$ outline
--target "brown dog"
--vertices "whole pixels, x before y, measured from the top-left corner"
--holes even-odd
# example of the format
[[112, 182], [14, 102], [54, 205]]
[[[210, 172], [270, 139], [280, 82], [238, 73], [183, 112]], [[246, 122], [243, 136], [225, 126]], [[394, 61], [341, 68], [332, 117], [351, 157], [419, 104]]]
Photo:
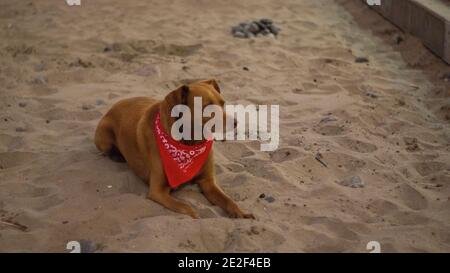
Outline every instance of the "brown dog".
[[[166, 175], [163, 167], [154, 132], [154, 120], [159, 111], [162, 129], [169, 134], [172, 124], [177, 120], [170, 115], [173, 107], [180, 104], [188, 105], [193, 116], [194, 97], [202, 97], [203, 105], [215, 104], [223, 108], [224, 101], [220, 94], [220, 90], [215, 80], [206, 80], [182, 86], [168, 94], [163, 101], [159, 101], [146, 97], [139, 97], [121, 100], [115, 104], [101, 120], [98, 125], [95, 136], [95, 143], [97, 147], [103, 154], [108, 155], [116, 151], [122, 155], [132, 170], [141, 178], [149, 183], [149, 189], [148, 198], [176, 212], [187, 214], [194, 218], [199, 218], [198, 214], [188, 205], [176, 199], [170, 195], [171, 189], [167, 181]], [[216, 183], [215, 178], [213, 153], [212, 149], [205, 163], [193, 179], [200, 187], [206, 198], [213, 204], [223, 208], [232, 218], [255, 218], [252, 214], [244, 214], [236, 203], [222, 191]], [[182, 140], [185, 145], [195, 145], [198, 141], [188, 141]]]

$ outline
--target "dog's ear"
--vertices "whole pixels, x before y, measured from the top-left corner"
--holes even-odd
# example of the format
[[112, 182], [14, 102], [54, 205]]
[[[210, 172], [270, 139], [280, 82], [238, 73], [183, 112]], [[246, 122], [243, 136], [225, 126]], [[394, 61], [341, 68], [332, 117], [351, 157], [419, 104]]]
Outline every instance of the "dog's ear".
[[178, 88], [170, 93], [165, 97], [165, 100], [170, 110], [175, 106], [180, 104], [187, 105], [188, 105], [188, 102], [189, 88], [187, 85], [183, 85]]
[[215, 90], [219, 93], [221, 93], [221, 91], [216, 80], [214, 79], [208, 79], [210, 80], [206, 80], [205, 82], [213, 86]]

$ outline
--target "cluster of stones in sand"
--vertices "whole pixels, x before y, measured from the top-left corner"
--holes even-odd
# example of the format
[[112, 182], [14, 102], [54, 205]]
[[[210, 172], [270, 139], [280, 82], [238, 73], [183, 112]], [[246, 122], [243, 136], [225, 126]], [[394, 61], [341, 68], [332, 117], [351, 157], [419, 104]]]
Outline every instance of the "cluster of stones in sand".
[[272, 20], [268, 19], [261, 19], [257, 21], [247, 22], [240, 23], [239, 25], [232, 27], [231, 32], [234, 37], [239, 38], [249, 38], [261, 36], [267, 36], [276, 37], [281, 30], [274, 24]]

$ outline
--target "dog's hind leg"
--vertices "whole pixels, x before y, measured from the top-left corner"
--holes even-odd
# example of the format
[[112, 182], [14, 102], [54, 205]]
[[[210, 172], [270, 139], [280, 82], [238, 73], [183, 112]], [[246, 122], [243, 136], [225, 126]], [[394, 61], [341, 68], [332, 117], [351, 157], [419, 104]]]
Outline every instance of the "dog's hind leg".
[[110, 155], [113, 150], [114, 146], [115, 139], [114, 137], [114, 133], [109, 121], [104, 117], [99, 123], [96, 130], [95, 137], [95, 144], [98, 150], [104, 154], [105, 155]]

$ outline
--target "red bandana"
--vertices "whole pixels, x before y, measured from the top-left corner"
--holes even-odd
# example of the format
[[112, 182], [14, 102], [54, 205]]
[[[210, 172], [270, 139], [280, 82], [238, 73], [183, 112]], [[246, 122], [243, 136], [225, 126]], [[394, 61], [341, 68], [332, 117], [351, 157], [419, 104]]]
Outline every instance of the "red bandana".
[[160, 121], [160, 112], [156, 116], [154, 125], [156, 140], [165, 172], [167, 178], [170, 186], [174, 188], [191, 180], [198, 172], [204, 164], [212, 147], [213, 140], [207, 140], [200, 144], [191, 146], [182, 144], [174, 139], [162, 129]]

